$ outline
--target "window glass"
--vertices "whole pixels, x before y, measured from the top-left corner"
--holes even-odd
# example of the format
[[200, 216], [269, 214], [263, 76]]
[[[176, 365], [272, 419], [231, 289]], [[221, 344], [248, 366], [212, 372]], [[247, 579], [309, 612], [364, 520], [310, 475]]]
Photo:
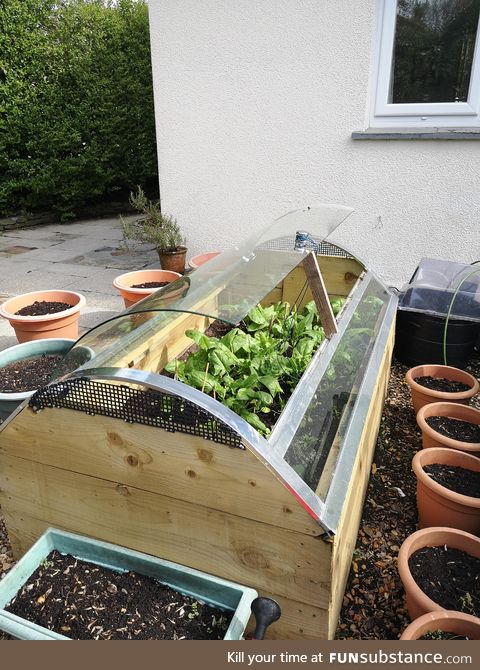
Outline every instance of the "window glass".
[[468, 98], [479, 16], [480, 0], [398, 0], [390, 93], [390, 103], [417, 103], [466, 102]]

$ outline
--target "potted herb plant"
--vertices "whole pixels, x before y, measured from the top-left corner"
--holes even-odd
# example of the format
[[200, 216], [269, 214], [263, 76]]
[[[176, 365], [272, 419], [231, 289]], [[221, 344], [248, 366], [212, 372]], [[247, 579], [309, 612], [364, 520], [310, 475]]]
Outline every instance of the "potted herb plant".
[[440, 610], [427, 613], [416, 619], [405, 629], [400, 638], [402, 640], [440, 640], [444, 639], [455, 640], [463, 639], [476, 640], [480, 640], [480, 619], [471, 615], [456, 611]]
[[254, 590], [175, 563], [101, 541], [49, 528], [0, 582], [0, 629], [19, 639], [66, 640], [73, 639], [241, 639], [250, 615], [251, 606], [257, 594]]
[[446, 447], [480, 455], [480, 410], [466, 405], [455, 403], [439, 402], [426, 405], [417, 413], [417, 423], [422, 432], [422, 440], [423, 448], [440, 447]]
[[461, 530], [444, 527], [430, 527], [415, 532], [406, 539], [400, 548], [398, 558], [398, 569], [406, 594], [407, 607], [412, 620], [428, 612], [439, 610], [456, 610], [480, 617], [480, 592], [479, 588], [480, 570], [480, 538]]
[[81, 309], [87, 301], [84, 296], [73, 291], [61, 290], [47, 290], [30, 292], [13, 297], [5, 301], [0, 307], [0, 316], [8, 319], [15, 332], [17, 338], [20, 343], [46, 338], [78, 338], [78, 323]]
[[130, 194], [130, 205], [143, 215], [140, 219], [129, 221], [122, 220], [122, 229], [124, 240], [133, 240], [153, 245], [159, 256], [161, 269], [176, 272], [183, 273], [185, 269], [185, 261], [187, 250], [183, 236], [179, 225], [173, 216], [161, 213], [160, 201], [155, 202], [148, 199], [143, 190], [139, 186], [137, 191]]
[[413, 458], [412, 467], [417, 479], [417, 504], [419, 516], [419, 524], [421, 528], [441, 525], [460, 529], [475, 534], [480, 534], [480, 459], [459, 450], [433, 447], [419, 451]]

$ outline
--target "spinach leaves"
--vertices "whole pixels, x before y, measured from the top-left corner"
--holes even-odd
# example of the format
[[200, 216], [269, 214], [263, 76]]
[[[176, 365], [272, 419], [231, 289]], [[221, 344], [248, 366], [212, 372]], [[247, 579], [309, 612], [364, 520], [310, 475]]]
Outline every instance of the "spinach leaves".
[[[176, 360], [169, 363], [164, 369], [183, 382], [215, 397], [242, 417], [265, 437], [270, 433], [269, 425], [273, 425], [325, 335], [313, 300], [300, 312], [283, 301], [267, 307], [257, 306], [246, 316], [242, 328], [236, 327], [220, 338], [208, 336], [196, 330], [187, 330], [186, 334], [199, 348], [184, 360]], [[341, 308], [342, 299], [336, 299], [336, 307]]]

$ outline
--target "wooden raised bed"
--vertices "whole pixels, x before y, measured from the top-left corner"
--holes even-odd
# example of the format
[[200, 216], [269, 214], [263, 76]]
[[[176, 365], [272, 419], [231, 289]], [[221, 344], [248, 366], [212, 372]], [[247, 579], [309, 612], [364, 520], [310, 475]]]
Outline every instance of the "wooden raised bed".
[[[244, 584], [276, 599], [282, 608], [282, 619], [268, 629], [269, 636], [281, 639], [326, 639], [334, 636], [360, 518], [387, 382], [393, 343], [395, 300], [387, 292], [361, 365], [352, 377], [349, 397], [342, 402], [336, 427], [329, 423], [328, 452], [312, 466], [319, 478], [311, 489], [283, 457], [291, 447], [279, 449], [286, 433], [281, 426], [266, 441], [252, 430], [241, 433], [231, 427], [233, 448], [177, 427], [175, 433], [158, 426], [116, 419], [113, 396], [109, 395], [102, 409], [93, 395], [77, 410], [65, 407], [45, 407], [38, 412], [28, 405], [0, 428], [0, 501], [15, 557], [20, 557], [49, 525], [113, 542]], [[178, 313], [158, 332], [152, 333], [147, 322], [128, 335], [128, 347], [115, 344], [96, 357], [101, 366], [156, 372], [192, 343], [184, 335], [186, 328], [206, 329], [213, 319], [220, 289], [211, 289], [195, 306], [205, 314]], [[315, 374], [324, 379], [322, 359], [333, 359], [355, 317], [370, 287], [381, 285], [353, 258], [318, 256], [319, 263], [328, 294], [350, 297], [339, 323], [339, 330], [325, 346], [324, 351], [313, 359], [279, 421], [292, 426], [301, 399]], [[262, 299], [264, 305], [298, 297], [307, 280], [302, 263], [290, 271]], [[153, 374], [145, 384], [134, 377], [127, 385], [124, 378], [105, 380], [86, 369], [88, 388], [127, 388], [129, 394], [163, 377]], [[35, 397], [32, 404], [38, 406], [42, 399]], [[312, 298], [306, 292], [301, 303]]]

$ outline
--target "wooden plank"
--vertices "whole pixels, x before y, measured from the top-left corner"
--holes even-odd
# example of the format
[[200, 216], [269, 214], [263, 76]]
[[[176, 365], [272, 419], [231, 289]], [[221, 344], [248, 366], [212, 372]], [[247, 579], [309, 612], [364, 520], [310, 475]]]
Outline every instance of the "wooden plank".
[[323, 279], [314, 253], [310, 252], [304, 258], [302, 262], [310, 289], [326, 336], [329, 340], [338, 330], [336, 320], [331, 307]]
[[346, 584], [350, 568], [352, 554], [357, 538], [366, 490], [370, 474], [370, 469], [379, 428], [389, 373], [394, 339], [394, 325], [392, 327], [379, 370], [376, 386], [373, 393], [361, 436], [353, 470], [334, 542], [332, 564], [332, 602], [330, 607], [329, 630], [329, 640], [334, 638]]
[[[339, 257], [316, 256], [329, 297], [333, 295], [347, 297], [364, 269], [362, 265], [354, 259], [347, 259]], [[303, 293], [302, 293], [306, 283], [306, 278], [304, 268], [300, 265], [290, 272], [283, 280], [283, 289], [282, 300], [294, 304]], [[312, 293], [308, 287], [303, 299], [296, 303], [299, 310], [309, 301], [313, 299]]]
[[233, 580], [261, 590], [301, 601], [320, 608], [327, 609], [330, 595], [330, 549], [323, 540], [210, 509], [199, 504], [191, 504], [117, 483], [35, 463], [4, 454], [0, 471], [0, 500], [8, 532], [13, 536], [16, 557], [48, 526], [57, 527], [119, 544]]
[[193, 435], [167, 432], [160, 428], [137, 424], [129, 424], [118, 419], [98, 415], [90, 416], [69, 409], [47, 408], [37, 413], [26, 407], [14, 421], [4, 429], [0, 443], [0, 452], [60, 468], [115, 481], [130, 486], [194, 503], [199, 502], [205, 506], [311, 535], [320, 535], [322, 529], [268, 469], [247, 449], [230, 448]]

